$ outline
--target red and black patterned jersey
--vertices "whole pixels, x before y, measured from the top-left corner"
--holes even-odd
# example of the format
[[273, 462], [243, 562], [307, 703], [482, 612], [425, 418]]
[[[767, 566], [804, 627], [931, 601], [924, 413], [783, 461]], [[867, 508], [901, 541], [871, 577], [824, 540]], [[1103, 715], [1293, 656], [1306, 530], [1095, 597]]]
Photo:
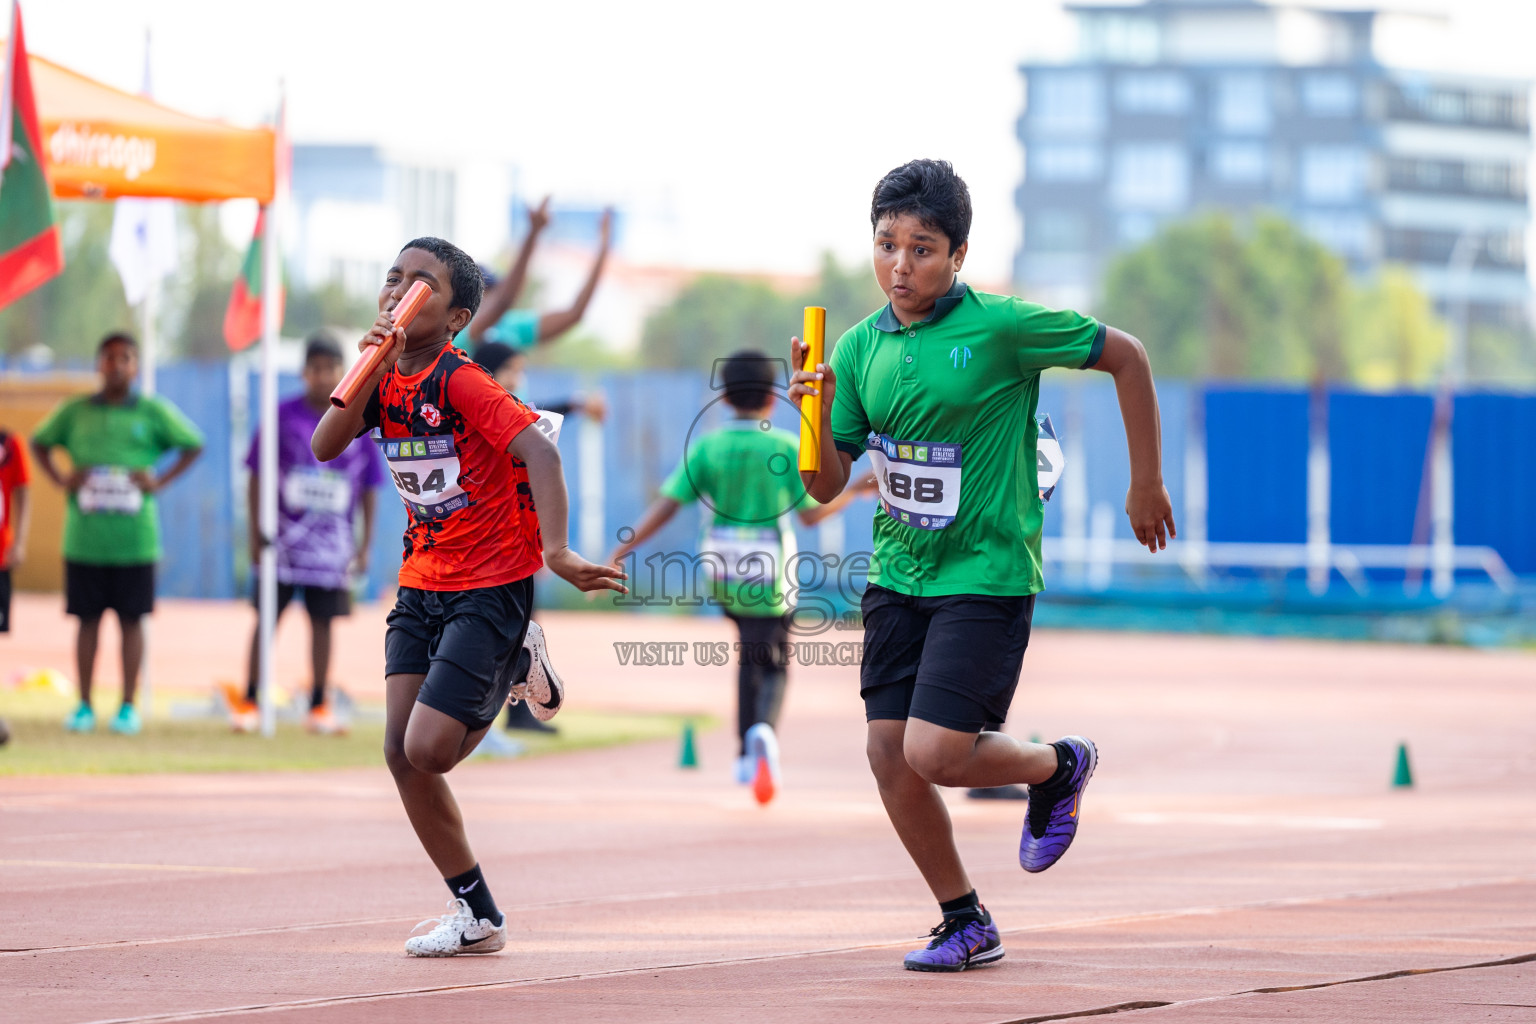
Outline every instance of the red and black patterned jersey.
[[431, 365], [414, 375], [387, 372], [365, 409], [365, 428], [380, 430], [379, 444], [408, 513], [399, 585], [428, 590], [465, 590], [499, 585], [528, 577], [542, 566], [542, 541], [525, 466], [506, 451], [514, 437], [537, 419], [537, 414], [508, 393], [462, 351], [448, 345]]

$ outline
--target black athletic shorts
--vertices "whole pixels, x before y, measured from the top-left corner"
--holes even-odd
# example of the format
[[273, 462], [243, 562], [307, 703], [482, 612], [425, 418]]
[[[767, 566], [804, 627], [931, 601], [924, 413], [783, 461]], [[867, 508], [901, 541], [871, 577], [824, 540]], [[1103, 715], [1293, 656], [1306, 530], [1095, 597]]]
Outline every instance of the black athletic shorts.
[[[279, 615], [291, 602], [298, 591], [302, 591], [305, 609], [312, 620], [327, 621], [335, 617], [350, 616], [351, 606], [351, 592], [345, 588], [329, 588], [278, 582], [276, 600], [276, 610]], [[259, 608], [260, 582], [258, 577], [252, 584], [252, 605]]]
[[0, 569], [0, 633], [10, 632], [10, 621], [12, 597], [11, 569]]
[[66, 613], [87, 620], [99, 619], [107, 608], [115, 610], [121, 623], [132, 623], [153, 611], [155, 594], [155, 563], [127, 565], [102, 565], [82, 563], [66, 560]]
[[913, 597], [870, 584], [861, 602], [865, 634], [860, 686], [868, 720], [903, 720], [914, 717], [948, 729], [976, 733], [1004, 722], [1017, 685], [1030, 634], [1034, 595], [1002, 597], [979, 595]]
[[507, 700], [529, 622], [533, 592], [532, 576], [509, 584], [461, 591], [432, 591], [400, 586], [396, 604], [387, 619], [385, 674], [424, 674], [426, 678], [416, 700], [451, 717], [473, 730], [493, 724]]

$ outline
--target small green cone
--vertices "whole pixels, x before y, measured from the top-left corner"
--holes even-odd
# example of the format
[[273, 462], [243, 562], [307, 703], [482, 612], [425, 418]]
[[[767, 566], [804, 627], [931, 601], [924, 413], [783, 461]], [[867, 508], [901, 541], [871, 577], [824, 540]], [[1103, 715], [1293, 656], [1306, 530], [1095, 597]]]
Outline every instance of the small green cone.
[[1392, 786], [1396, 788], [1411, 788], [1414, 784], [1406, 743], [1400, 743], [1397, 749], [1396, 761]]
[[1039, 733], [1031, 733], [1029, 737], [1029, 742], [1032, 744], [1041, 744], [1043, 741]]
[[687, 769], [695, 768], [699, 766], [696, 748], [694, 727], [691, 721], [685, 721], [683, 729], [679, 762], [679, 767]]

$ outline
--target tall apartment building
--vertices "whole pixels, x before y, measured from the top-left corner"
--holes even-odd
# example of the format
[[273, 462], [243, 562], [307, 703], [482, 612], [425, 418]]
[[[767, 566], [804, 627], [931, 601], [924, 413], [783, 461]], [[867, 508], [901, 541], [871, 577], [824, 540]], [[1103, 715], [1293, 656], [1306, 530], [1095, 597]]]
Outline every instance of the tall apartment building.
[[[1444, 309], [1465, 300], [1474, 322], [1524, 323], [1532, 294], [1526, 270], [1527, 167], [1531, 146], [1528, 81], [1399, 69], [1381, 64], [1374, 41], [1381, 10], [1325, 10], [1246, 0], [1148, 0], [1112, 5], [1068, 4], [1079, 23], [1080, 54], [1070, 63], [1022, 65], [1027, 102], [1017, 130], [1025, 151], [1025, 178], [1015, 197], [1025, 228], [1013, 271], [1017, 286], [1049, 301], [1073, 305], [1090, 303], [1113, 254], [1148, 239], [1162, 223], [1211, 207], [1238, 210], [1269, 208], [1284, 213], [1364, 274], [1387, 262], [1409, 265], [1424, 290]], [[1448, 262], [1464, 233], [1463, 267], [1453, 270]]]

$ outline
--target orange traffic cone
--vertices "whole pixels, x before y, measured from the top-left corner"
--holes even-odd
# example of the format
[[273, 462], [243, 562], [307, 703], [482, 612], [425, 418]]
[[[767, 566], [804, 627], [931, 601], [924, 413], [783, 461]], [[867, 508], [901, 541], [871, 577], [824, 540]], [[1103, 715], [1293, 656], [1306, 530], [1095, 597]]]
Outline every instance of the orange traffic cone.
[[776, 787], [766, 758], [760, 757], [757, 763], [756, 772], [752, 788], [754, 796], [760, 805], [766, 805], [772, 800], [776, 793]]

